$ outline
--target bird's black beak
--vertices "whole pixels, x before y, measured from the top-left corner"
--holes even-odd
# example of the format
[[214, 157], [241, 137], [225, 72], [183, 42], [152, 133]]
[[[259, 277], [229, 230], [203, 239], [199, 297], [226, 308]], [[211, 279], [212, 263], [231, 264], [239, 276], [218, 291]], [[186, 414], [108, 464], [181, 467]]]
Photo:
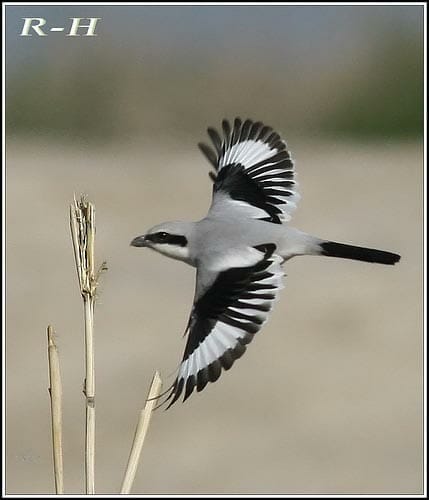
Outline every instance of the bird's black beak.
[[140, 247], [144, 247], [148, 246], [147, 243], [147, 241], [145, 235], [141, 235], [143, 236], [139, 236], [133, 239], [130, 244], [131, 246]]

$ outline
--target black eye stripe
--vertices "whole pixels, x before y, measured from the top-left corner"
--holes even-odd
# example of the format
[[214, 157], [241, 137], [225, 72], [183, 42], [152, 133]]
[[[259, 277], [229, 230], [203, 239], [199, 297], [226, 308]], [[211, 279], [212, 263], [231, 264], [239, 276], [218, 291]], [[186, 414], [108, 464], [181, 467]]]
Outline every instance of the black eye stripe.
[[185, 236], [181, 235], [175, 235], [164, 232], [151, 233], [153, 234], [146, 235], [145, 239], [151, 241], [155, 243], [164, 244], [171, 244], [181, 246], [186, 246], [188, 242]]

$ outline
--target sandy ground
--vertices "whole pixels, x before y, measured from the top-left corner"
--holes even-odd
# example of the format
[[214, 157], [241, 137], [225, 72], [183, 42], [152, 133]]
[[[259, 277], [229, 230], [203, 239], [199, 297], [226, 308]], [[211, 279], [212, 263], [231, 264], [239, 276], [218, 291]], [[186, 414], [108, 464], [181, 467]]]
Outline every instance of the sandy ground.
[[[301, 229], [323, 237], [399, 252], [404, 257], [395, 267], [316, 257], [299, 257], [286, 264], [286, 286], [270, 320], [235, 367], [201, 393], [165, 412], [155, 412], [133, 492], [144, 494], [422, 494], [422, 147], [418, 143], [371, 145], [309, 142], [293, 141], [293, 155], [297, 160], [302, 199], [292, 223]], [[46, 325], [52, 322], [58, 334], [64, 389], [64, 456], [66, 493], [83, 492], [84, 401], [82, 394], [83, 366], [82, 305], [77, 285], [68, 226], [68, 205], [75, 193], [86, 192], [97, 207], [97, 258], [108, 260], [109, 272], [103, 277], [96, 315], [97, 420], [96, 492], [113, 494], [119, 490], [136, 420], [154, 370], [160, 369], [167, 385], [182, 355], [185, 341], [182, 337], [193, 298], [194, 270], [149, 251], [128, 246], [131, 239], [159, 221], [203, 217], [209, 202], [211, 186], [207, 176], [208, 166], [191, 140], [181, 144], [133, 144], [94, 148], [83, 144], [72, 147], [42, 141], [7, 141], [7, 278], [6, 485], [8, 494], [53, 494], [46, 344]]]

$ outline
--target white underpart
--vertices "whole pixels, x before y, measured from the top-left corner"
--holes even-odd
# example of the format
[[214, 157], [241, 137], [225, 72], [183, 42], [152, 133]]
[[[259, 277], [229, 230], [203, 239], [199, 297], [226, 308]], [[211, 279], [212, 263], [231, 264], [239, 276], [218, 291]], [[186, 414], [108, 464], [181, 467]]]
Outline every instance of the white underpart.
[[162, 244], [156, 243], [152, 245], [152, 249], [171, 258], [178, 260], [185, 261], [189, 258], [189, 246], [182, 246], [171, 244]]

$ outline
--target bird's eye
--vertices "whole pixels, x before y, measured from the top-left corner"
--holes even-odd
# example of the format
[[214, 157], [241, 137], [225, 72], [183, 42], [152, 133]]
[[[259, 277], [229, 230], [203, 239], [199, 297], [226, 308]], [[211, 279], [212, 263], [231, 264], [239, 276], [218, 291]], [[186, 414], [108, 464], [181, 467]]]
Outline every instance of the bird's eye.
[[168, 235], [168, 233], [164, 232], [159, 232], [157, 235], [157, 239], [161, 241], [163, 241], [167, 239]]

